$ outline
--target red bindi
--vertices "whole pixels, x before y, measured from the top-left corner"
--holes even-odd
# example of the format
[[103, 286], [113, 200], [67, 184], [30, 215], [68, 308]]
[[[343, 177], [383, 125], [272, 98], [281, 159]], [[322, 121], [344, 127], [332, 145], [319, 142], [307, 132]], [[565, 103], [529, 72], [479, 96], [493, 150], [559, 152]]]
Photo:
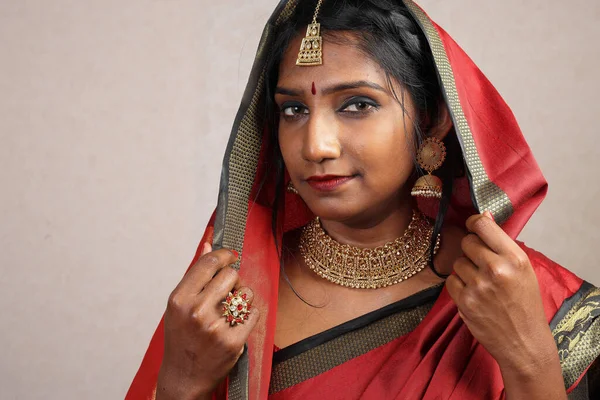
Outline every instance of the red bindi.
[[316, 95], [316, 87], [314, 82], [312, 82], [312, 89], [311, 91], [313, 95]]

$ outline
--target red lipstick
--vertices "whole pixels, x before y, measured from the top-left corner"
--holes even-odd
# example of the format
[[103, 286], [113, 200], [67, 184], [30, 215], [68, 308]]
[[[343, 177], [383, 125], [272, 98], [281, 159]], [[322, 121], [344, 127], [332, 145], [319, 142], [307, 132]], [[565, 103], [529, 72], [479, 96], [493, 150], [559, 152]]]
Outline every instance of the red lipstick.
[[321, 191], [332, 191], [354, 178], [354, 176], [348, 176], [326, 175], [321, 175], [319, 176], [312, 176], [307, 179], [307, 182], [313, 189]]

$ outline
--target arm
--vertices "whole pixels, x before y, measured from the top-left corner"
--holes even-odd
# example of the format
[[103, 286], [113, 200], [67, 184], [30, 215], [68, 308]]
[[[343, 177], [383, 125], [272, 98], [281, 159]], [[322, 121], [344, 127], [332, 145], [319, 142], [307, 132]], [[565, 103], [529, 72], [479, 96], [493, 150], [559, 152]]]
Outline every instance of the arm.
[[466, 226], [470, 233], [463, 240], [461, 244], [464, 255], [454, 263], [454, 273], [447, 280], [446, 284], [449, 294], [457, 305], [461, 317], [473, 335], [497, 361], [504, 381], [506, 398], [510, 400], [520, 399], [563, 400], [567, 399], [557, 348], [546, 318], [536, 275], [526, 254], [494, 221], [490, 212], [468, 218]]
[[558, 357], [552, 337], [548, 329], [548, 334], [551, 340], [546, 345], [549, 349], [554, 350], [545, 355], [538, 354], [533, 363], [526, 366], [517, 367], [501, 366], [501, 370], [505, 388], [506, 399], [510, 400], [517, 399], [527, 399], [562, 400], [567, 399], [562, 373]]

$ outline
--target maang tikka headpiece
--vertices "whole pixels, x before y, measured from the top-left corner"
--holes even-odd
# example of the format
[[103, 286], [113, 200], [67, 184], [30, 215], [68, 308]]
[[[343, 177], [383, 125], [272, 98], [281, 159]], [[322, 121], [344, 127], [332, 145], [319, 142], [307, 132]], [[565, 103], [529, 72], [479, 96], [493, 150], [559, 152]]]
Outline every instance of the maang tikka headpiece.
[[306, 36], [302, 41], [296, 64], [300, 66], [311, 66], [322, 65], [322, 38], [320, 35], [320, 24], [316, 22], [319, 11], [323, 0], [319, 0], [317, 4], [313, 18], [312, 23], [308, 25]]

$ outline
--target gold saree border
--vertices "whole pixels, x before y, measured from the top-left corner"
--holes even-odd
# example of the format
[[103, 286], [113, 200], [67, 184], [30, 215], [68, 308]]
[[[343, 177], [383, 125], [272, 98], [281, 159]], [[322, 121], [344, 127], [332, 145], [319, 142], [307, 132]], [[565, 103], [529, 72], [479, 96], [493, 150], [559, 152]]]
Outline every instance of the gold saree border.
[[348, 332], [315, 347], [309, 349], [295, 356], [273, 365], [269, 394], [273, 394], [279, 392], [325, 372], [350, 360], [365, 354], [392, 341], [413, 331], [425, 317], [432, 307], [435, 301], [427, 303], [408, 310], [404, 310], [381, 319], [361, 328]]
[[[284, 0], [279, 5], [263, 31], [258, 47], [254, 65], [250, 77], [248, 87], [241, 105], [232, 130], [234, 137], [230, 148], [225, 157], [222, 175], [222, 186], [220, 192], [220, 205], [222, 209], [218, 215], [224, 215], [220, 233], [215, 229], [216, 242], [219, 246], [237, 250], [242, 256], [250, 196], [253, 186], [261, 150], [263, 129], [262, 124], [262, 117], [259, 111], [260, 105], [264, 102], [265, 70], [264, 61], [267, 55], [267, 49], [273, 38], [273, 27], [282, 23], [291, 16], [298, 0], [289, 0], [284, 4]], [[249, 356], [247, 346], [242, 355], [229, 375], [228, 390], [228, 400], [245, 400], [249, 398]], [[251, 81], [255, 76], [256, 80], [254, 88], [250, 89]], [[232, 266], [238, 270], [240, 266], [239, 261]], [[223, 180], [227, 183], [223, 188]]]
[[422, 9], [411, 0], [402, 0], [420, 25], [429, 43], [439, 75], [442, 90], [454, 123], [455, 130], [463, 151], [463, 155], [470, 175], [471, 186], [476, 208], [480, 212], [487, 210], [491, 211], [496, 221], [501, 224], [507, 220], [513, 213], [513, 205], [505, 192], [489, 179], [480, 158], [469, 126], [460, 102], [452, 67], [439, 33], [429, 18]]
[[587, 369], [600, 355], [600, 289], [592, 286], [571, 308], [552, 331], [557, 347], [566, 389], [571, 387]]
[[[258, 46], [255, 65], [253, 69], [260, 68], [252, 94], [246, 108], [241, 117], [232, 129], [234, 139], [230, 150], [226, 157], [225, 168], [227, 176], [227, 196], [224, 206], [224, 219], [221, 246], [237, 250], [240, 255], [242, 254], [250, 196], [253, 186], [259, 159], [262, 144], [263, 124], [262, 116], [258, 109], [264, 103], [265, 77], [265, 68], [264, 61], [267, 55], [268, 44], [272, 41], [273, 37], [272, 31], [274, 26], [268, 23], [265, 28]], [[297, 3], [297, 0], [290, 0], [285, 5], [275, 20], [276, 27], [290, 17]], [[239, 261], [232, 266], [239, 270]], [[243, 111], [244, 102], [239, 110]], [[246, 92], [244, 98], [250, 95]]]

